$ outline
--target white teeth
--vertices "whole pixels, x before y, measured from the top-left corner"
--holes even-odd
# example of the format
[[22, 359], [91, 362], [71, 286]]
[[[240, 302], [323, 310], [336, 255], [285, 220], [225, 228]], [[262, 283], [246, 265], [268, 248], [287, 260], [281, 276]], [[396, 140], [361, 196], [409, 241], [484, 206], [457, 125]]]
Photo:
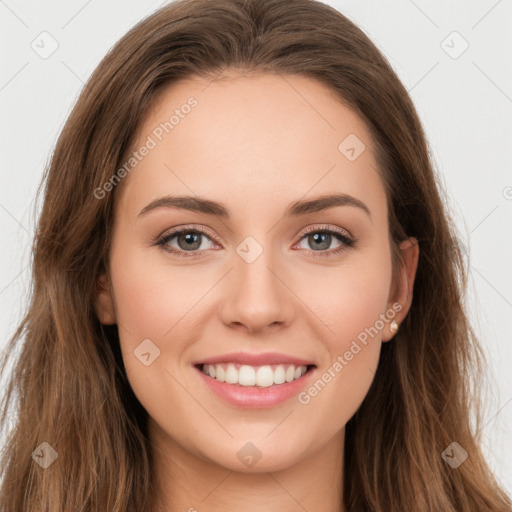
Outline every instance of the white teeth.
[[238, 371], [239, 375], [238, 380], [239, 384], [243, 386], [254, 386], [256, 383], [256, 373], [253, 367], [246, 365], [242, 365]]
[[274, 374], [274, 383], [277, 384], [281, 384], [285, 382], [285, 371], [283, 366], [281, 365], [280, 365], [275, 369]]
[[[226, 373], [225, 380], [227, 383], [234, 384], [238, 383], [238, 376], [239, 378], [238, 372], [233, 364], [228, 364], [227, 367]], [[210, 366], [208, 365], [203, 365], [206, 366]]]
[[252, 387], [256, 386], [261, 387], [266, 387], [287, 382], [291, 382], [299, 378], [307, 372], [307, 366], [283, 365], [267, 365], [258, 367], [254, 367], [249, 365], [236, 365], [233, 363], [219, 364], [214, 365], [202, 364], [202, 372], [217, 380], [231, 384], [237, 384], [241, 386]]
[[263, 366], [258, 368], [256, 372], [256, 384], [260, 387], [266, 387], [270, 386], [274, 384], [274, 374], [270, 366]]
[[216, 379], [223, 382], [224, 380], [225, 382], [225, 372], [224, 368], [220, 365], [219, 364], [216, 368]]

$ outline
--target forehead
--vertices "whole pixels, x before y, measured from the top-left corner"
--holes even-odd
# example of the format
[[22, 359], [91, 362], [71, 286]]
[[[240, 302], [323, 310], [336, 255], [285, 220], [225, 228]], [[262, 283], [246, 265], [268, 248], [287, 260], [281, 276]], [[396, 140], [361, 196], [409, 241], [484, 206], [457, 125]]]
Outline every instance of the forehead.
[[161, 90], [140, 124], [132, 151], [151, 146], [123, 183], [120, 202], [143, 207], [142, 202], [167, 194], [197, 194], [226, 202], [242, 202], [247, 208], [252, 203], [262, 206], [261, 200], [271, 194], [285, 203], [310, 195], [345, 192], [375, 204], [386, 200], [374, 155], [374, 143], [363, 121], [325, 85], [308, 77], [293, 75], [247, 75], [233, 74], [211, 81], [196, 76]]

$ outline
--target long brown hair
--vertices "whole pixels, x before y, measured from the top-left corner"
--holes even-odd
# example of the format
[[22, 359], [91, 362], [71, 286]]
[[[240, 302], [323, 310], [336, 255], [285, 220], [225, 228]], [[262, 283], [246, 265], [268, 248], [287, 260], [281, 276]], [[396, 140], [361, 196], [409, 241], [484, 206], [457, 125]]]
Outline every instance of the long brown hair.
[[[151, 510], [154, 488], [151, 472], [151, 451], [146, 432], [147, 414], [129, 387], [120, 351], [118, 327], [99, 324], [93, 305], [99, 271], [107, 269], [116, 186], [100, 199], [94, 193], [115, 175], [143, 117], [158, 91], [180, 79], [199, 75], [210, 79], [228, 69], [262, 73], [303, 75], [321, 81], [365, 121], [376, 142], [379, 168], [387, 193], [394, 269], [400, 264], [399, 242], [410, 236], [416, 237], [421, 249], [411, 309], [393, 340], [382, 345], [380, 362], [372, 386], [359, 409], [346, 426], [343, 485], [345, 507], [352, 512], [412, 510], [454, 512], [511, 511], [511, 501], [495, 480], [478, 446], [481, 423], [478, 387], [483, 374], [483, 354], [466, 315], [464, 305], [467, 268], [434, 171], [423, 130], [410, 97], [385, 58], [363, 32], [337, 10], [312, 0], [179, 0], [155, 12], [130, 30], [106, 55], [85, 86], [62, 131], [44, 177], [44, 201], [32, 249], [33, 273], [30, 308], [10, 341], [1, 364], [3, 375], [9, 355], [18, 353], [2, 404], [2, 425], [12, 416], [14, 425], [3, 450], [0, 508], [3, 512], [40, 511], [101, 511], [118, 512]], [[457, 469], [448, 464], [441, 454], [456, 441], [469, 456]], [[44, 442], [59, 456], [45, 471], [35, 461], [37, 456], [54, 454]]]

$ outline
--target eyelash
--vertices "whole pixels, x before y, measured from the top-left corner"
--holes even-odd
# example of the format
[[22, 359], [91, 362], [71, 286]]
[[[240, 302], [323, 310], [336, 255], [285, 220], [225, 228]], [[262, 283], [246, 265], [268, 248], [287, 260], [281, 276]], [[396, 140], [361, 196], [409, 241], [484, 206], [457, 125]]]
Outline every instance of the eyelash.
[[[337, 229], [322, 226], [308, 228], [304, 231], [299, 241], [299, 243], [308, 235], [312, 233], [318, 233], [334, 235], [342, 244], [336, 249], [325, 251], [317, 251], [309, 250], [313, 257], [328, 257], [337, 255], [352, 248], [356, 247], [356, 240], [346, 235], [345, 232]], [[201, 257], [200, 252], [196, 251], [191, 251], [187, 255], [187, 251], [179, 250], [172, 248], [166, 248], [165, 245], [171, 240], [180, 234], [191, 233], [200, 233], [204, 235], [210, 240], [215, 241], [203, 227], [199, 226], [188, 226], [183, 228], [179, 228], [163, 235], [157, 238], [153, 245], [161, 247], [167, 252], [179, 257], [183, 257], [196, 258]]]

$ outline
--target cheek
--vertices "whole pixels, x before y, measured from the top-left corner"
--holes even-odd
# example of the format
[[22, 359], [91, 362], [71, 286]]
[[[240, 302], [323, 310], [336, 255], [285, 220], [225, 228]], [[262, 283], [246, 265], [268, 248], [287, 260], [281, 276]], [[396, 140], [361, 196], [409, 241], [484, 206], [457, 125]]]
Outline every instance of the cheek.
[[[115, 298], [121, 350], [126, 370], [132, 387], [141, 401], [149, 406], [152, 399], [157, 396], [156, 391], [162, 387], [161, 394], [171, 399], [168, 386], [173, 384], [173, 379], [165, 370], [174, 374], [180, 365], [181, 357], [190, 344], [190, 340], [200, 335], [201, 318], [207, 292], [218, 280], [218, 276], [211, 272], [207, 274], [199, 272], [197, 267], [173, 266], [160, 256], [156, 257], [146, 248], [139, 250], [119, 246], [111, 251], [111, 275]], [[141, 355], [149, 352], [151, 364], [145, 366]]]
[[114, 292], [122, 356], [130, 386], [141, 403], [151, 416], [158, 417], [162, 415], [162, 407], [177, 407], [181, 402], [180, 397], [181, 389], [173, 377], [179, 357], [185, 346], [190, 311], [194, 304], [204, 292], [205, 284], [200, 282], [192, 283], [181, 273], [153, 260], [147, 248], [139, 251], [118, 246], [111, 251], [111, 275]]
[[[375, 257], [362, 258], [358, 257], [337, 268], [332, 267], [316, 269], [314, 273], [303, 272], [294, 285], [294, 289], [312, 314], [310, 315], [317, 323], [316, 331], [323, 325], [324, 338], [329, 345], [331, 354], [344, 350], [347, 345], [359, 335], [374, 326], [379, 319], [381, 314], [385, 313], [388, 300], [391, 277], [391, 264], [390, 259]], [[381, 321], [376, 328], [382, 330]]]
[[316, 287], [316, 292], [309, 295], [310, 304], [316, 304], [312, 308], [329, 328], [320, 325], [316, 330], [323, 333], [322, 340], [327, 350], [327, 356], [319, 370], [316, 380], [297, 397], [300, 407], [299, 411], [309, 418], [308, 423], [300, 426], [313, 436], [320, 431], [327, 437], [335, 435], [338, 430], [348, 422], [358, 409], [369, 391], [378, 365], [381, 347], [382, 329], [386, 323], [380, 318], [385, 317], [390, 278], [387, 264], [376, 264], [371, 269], [367, 266], [358, 271], [357, 267], [341, 269], [336, 277], [330, 276], [324, 283], [329, 285], [322, 294]]
[[148, 253], [147, 247], [144, 251], [120, 251], [113, 253], [111, 261], [113, 287], [115, 291], [116, 311], [119, 321], [128, 333], [130, 338], [137, 339], [152, 338], [159, 340], [165, 339], [185, 315], [189, 314], [208, 288], [208, 283], [205, 282], [205, 276], [196, 271], [182, 267], [173, 268], [161, 260], [157, 262]]

